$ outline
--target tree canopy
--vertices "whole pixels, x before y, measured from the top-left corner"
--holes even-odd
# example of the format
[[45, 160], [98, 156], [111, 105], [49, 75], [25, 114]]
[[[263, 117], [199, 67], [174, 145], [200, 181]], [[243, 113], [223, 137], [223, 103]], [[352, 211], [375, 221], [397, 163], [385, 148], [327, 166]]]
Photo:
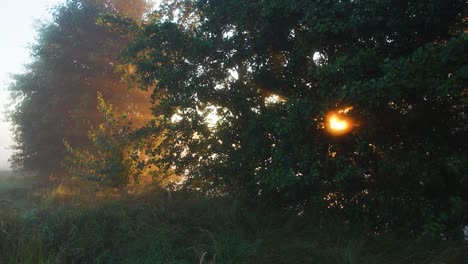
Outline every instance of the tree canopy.
[[[451, 201], [468, 200], [468, 174], [466, 98], [468, 73], [466, 19], [463, 14], [464, 1], [455, 0], [407, 1], [238, 1], [200, 1], [167, 1], [140, 30], [139, 36], [127, 50], [128, 62], [136, 66], [134, 78], [144, 90], [153, 89], [154, 115], [164, 121], [153, 129], [155, 134], [167, 130], [165, 143], [158, 147], [170, 150], [163, 162], [187, 177], [187, 188], [203, 190], [208, 193], [231, 194], [302, 209], [320, 200], [323, 206], [354, 207], [366, 211], [390, 205], [401, 208], [400, 213], [426, 209], [420, 200], [439, 208], [448, 208]], [[332, 136], [324, 129], [326, 113], [340, 110], [355, 121], [353, 132], [340, 136]], [[208, 117], [217, 116], [216, 124]]]
[[88, 131], [93, 127], [97, 127], [102, 119], [97, 108], [97, 92], [102, 93], [103, 97], [124, 111], [129, 113], [129, 118], [140, 126], [149, 119], [149, 105], [146, 93], [134, 89], [130, 92], [131, 83], [123, 78], [124, 74], [118, 71], [118, 57], [123, 46], [130, 40], [131, 36], [113, 30], [98, 22], [100, 17], [105, 14], [125, 16], [131, 19], [141, 19], [144, 13], [148, 11], [150, 6], [145, 0], [126, 1], [116, 0], [109, 1], [95, 0], [71, 0], [54, 8], [52, 21], [39, 26], [37, 42], [32, 46], [33, 62], [27, 66], [25, 73], [16, 75], [10, 89], [15, 101], [15, 108], [11, 113], [17, 145], [15, 146], [16, 152], [12, 159], [13, 165], [24, 169], [38, 171], [43, 175], [62, 172], [65, 153], [64, 140], [75, 146], [89, 146]]

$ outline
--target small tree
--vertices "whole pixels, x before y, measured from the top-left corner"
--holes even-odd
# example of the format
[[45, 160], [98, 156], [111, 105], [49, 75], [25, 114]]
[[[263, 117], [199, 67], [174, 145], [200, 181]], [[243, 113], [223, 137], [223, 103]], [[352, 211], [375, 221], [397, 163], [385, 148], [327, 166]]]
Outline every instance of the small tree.
[[92, 147], [80, 149], [76, 149], [71, 146], [69, 142], [65, 141], [65, 147], [68, 153], [66, 167], [69, 173], [89, 179], [97, 180], [111, 186], [118, 187], [128, 184], [131, 176], [137, 180], [142, 168], [136, 165], [133, 157], [139, 154], [133, 147], [130, 137], [132, 130], [131, 123], [127, 122], [127, 118], [124, 113], [120, 118], [116, 116], [113, 106], [106, 103], [101, 94], [98, 94], [98, 107], [99, 111], [103, 116], [103, 122], [96, 128], [91, 130], [88, 135], [89, 138], [92, 143]]

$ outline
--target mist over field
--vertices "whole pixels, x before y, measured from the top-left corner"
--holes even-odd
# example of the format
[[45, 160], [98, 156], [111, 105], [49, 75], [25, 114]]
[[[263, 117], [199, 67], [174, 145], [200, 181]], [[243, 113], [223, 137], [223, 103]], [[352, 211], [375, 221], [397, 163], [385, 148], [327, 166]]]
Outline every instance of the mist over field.
[[[2, 149], [1, 148], [0, 155], [0, 170], [5, 170], [10, 168], [10, 166], [8, 162], [8, 160], [12, 153], [8, 148], [13, 144], [13, 140], [11, 139], [7, 136], [4, 136], [0, 137], [0, 145]], [[4, 131], [8, 131], [10, 127], [8, 123], [6, 122], [0, 122], [0, 130]]]

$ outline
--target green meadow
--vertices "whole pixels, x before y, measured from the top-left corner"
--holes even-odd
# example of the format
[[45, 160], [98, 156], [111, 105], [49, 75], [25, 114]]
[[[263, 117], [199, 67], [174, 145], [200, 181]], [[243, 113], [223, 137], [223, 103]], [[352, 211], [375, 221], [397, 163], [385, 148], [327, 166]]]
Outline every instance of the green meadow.
[[295, 215], [277, 210], [255, 207], [245, 207], [235, 200], [224, 198], [208, 198], [197, 194], [182, 192], [170, 192], [150, 186], [134, 191], [129, 188], [125, 190], [107, 189], [78, 181], [56, 186], [42, 186], [28, 177], [15, 176], [9, 173], [2, 173], [0, 184], [0, 263], [209, 263], [328, 263], [332, 264], [371, 263], [459, 264], [468, 262], [468, 243], [461, 241], [443, 240], [429, 236], [411, 236], [406, 232], [395, 230], [379, 234], [373, 233], [365, 223], [346, 223], [331, 215], [315, 215], [311, 214]]

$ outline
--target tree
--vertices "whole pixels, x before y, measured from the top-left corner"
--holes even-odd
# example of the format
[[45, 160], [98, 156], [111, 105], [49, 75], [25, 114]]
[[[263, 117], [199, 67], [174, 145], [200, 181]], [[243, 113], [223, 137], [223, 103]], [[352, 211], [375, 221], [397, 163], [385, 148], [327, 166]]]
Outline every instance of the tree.
[[132, 159], [132, 157], [138, 157], [138, 141], [134, 141], [132, 136], [133, 130], [131, 125], [125, 122], [127, 118], [125, 115], [119, 118], [115, 113], [112, 105], [107, 105], [100, 94], [98, 96], [98, 108], [103, 116], [103, 122], [96, 128], [89, 131], [88, 137], [92, 143], [92, 146], [87, 148], [73, 148], [68, 142], [64, 142], [67, 153], [67, 171], [75, 176], [100, 182], [107, 186], [120, 187], [127, 185], [131, 179], [137, 180], [143, 168], [139, 168], [138, 158]]
[[33, 62], [27, 66], [26, 72], [15, 76], [14, 81], [9, 87], [15, 102], [15, 108], [11, 114], [16, 140], [16, 152], [11, 161], [17, 167], [37, 171], [46, 176], [51, 173], [60, 174], [63, 170], [65, 150], [63, 143], [64, 139], [73, 146], [89, 146], [88, 131], [101, 122], [97, 104], [97, 92], [101, 92], [104, 98], [118, 107], [120, 112], [128, 112], [129, 118], [139, 126], [143, 125], [149, 117], [149, 107], [147, 93], [135, 89], [130, 91], [131, 83], [123, 78], [125, 74], [117, 72], [118, 58], [121, 50], [130, 39], [130, 35], [115, 31], [97, 22], [102, 15], [108, 13], [115, 15], [125, 16], [129, 19], [141, 19], [144, 13], [149, 10], [150, 5], [144, 0], [123, 1], [119, 0], [70, 0], [54, 9], [52, 22], [40, 26], [37, 42], [32, 48]]
[[[333, 204], [370, 212], [387, 206], [380, 201], [402, 207], [399, 213], [418, 212], [420, 197], [434, 209], [448, 210], [451, 198], [468, 201], [467, 146], [464, 139], [468, 136], [466, 112], [467, 58], [466, 49], [468, 42], [463, 14], [464, 2], [459, 0], [403, 1], [394, 0], [378, 1], [212, 1], [168, 1], [141, 30], [139, 36], [128, 50], [128, 61], [136, 67], [135, 78], [143, 89], [155, 86], [152, 97], [159, 99], [152, 112], [164, 120], [158, 129], [167, 129], [167, 139], [160, 147], [171, 150], [164, 160], [167, 166], [176, 166], [179, 173], [187, 175], [187, 188], [200, 188], [209, 193], [233, 194], [277, 203], [289, 208], [303, 208], [318, 201], [326, 208]], [[358, 123], [352, 133], [339, 137], [330, 136], [323, 128], [327, 111], [349, 108], [348, 115]], [[211, 126], [206, 117], [215, 111], [219, 117], [216, 126]]]

